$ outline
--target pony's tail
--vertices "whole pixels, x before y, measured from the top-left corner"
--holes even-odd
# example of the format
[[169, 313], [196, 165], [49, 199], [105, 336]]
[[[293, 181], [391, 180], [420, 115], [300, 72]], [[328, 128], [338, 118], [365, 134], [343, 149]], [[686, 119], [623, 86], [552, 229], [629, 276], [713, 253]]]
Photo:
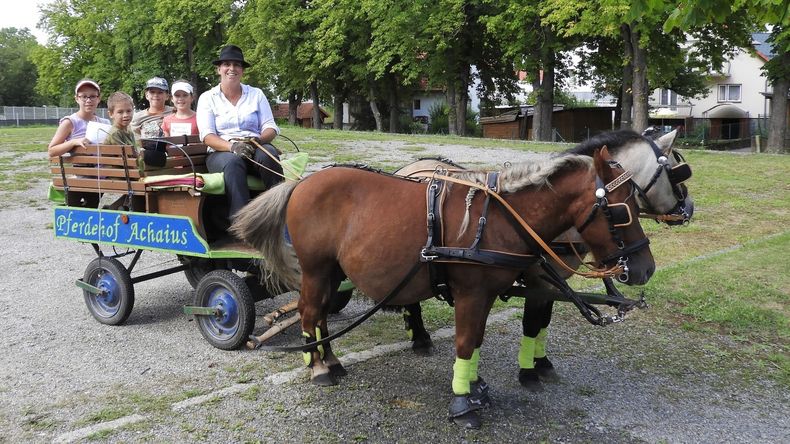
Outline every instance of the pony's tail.
[[230, 228], [230, 232], [252, 246], [262, 254], [261, 268], [264, 272], [267, 289], [275, 295], [285, 291], [296, 290], [300, 287], [301, 273], [293, 247], [285, 242], [285, 221], [287, 204], [294, 189], [299, 182], [288, 180], [270, 189], [252, 201], [238, 212], [234, 222]]

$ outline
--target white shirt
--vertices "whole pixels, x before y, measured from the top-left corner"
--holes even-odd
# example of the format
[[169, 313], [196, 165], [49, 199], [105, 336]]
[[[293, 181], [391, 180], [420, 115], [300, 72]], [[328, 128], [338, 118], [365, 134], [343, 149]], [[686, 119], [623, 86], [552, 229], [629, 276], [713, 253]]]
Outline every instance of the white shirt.
[[221, 91], [219, 85], [201, 94], [198, 101], [197, 110], [197, 123], [201, 140], [205, 140], [206, 135], [214, 134], [228, 141], [234, 138], [251, 137], [259, 137], [265, 128], [271, 128], [279, 135], [279, 129], [274, 120], [270, 105], [261, 89], [242, 84], [242, 95], [235, 106], [229, 101]]

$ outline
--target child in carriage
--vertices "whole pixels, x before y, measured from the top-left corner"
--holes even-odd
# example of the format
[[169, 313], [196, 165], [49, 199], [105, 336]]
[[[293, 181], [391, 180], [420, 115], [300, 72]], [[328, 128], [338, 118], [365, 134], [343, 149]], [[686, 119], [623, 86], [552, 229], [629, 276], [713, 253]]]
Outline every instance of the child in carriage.
[[104, 142], [105, 144], [118, 145], [126, 145], [137, 146], [134, 134], [130, 129], [130, 125], [134, 111], [134, 106], [133, 99], [128, 94], [118, 91], [110, 95], [107, 101], [108, 109], [109, 114], [113, 122], [113, 126]]
[[75, 100], [79, 107], [79, 111], [61, 119], [58, 127], [48, 147], [48, 153], [50, 157], [60, 156], [69, 152], [78, 145], [84, 147], [91, 142], [86, 137], [88, 122], [95, 122], [106, 124], [111, 122], [107, 119], [99, 117], [95, 114], [101, 98], [101, 91], [98, 83], [85, 77], [77, 83], [75, 89]]
[[176, 109], [175, 113], [164, 117], [162, 125], [162, 129], [166, 137], [171, 136], [196, 135], [199, 133], [197, 125], [196, 113], [192, 110], [192, 106], [194, 98], [192, 85], [188, 82], [184, 80], [176, 80], [171, 87], [172, 101]]

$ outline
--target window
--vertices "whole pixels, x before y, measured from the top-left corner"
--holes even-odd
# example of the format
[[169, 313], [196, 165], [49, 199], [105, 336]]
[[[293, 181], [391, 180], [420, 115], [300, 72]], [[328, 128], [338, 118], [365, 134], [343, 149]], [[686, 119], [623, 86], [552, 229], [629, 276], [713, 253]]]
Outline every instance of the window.
[[719, 84], [718, 87], [718, 102], [741, 102], [741, 85], [727, 84]]
[[421, 108], [421, 101], [419, 99], [415, 99], [414, 102], [414, 109], [416, 110], [420, 110]]
[[663, 107], [671, 107], [672, 110], [676, 110], [678, 96], [674, 91], [666, 89], [661, 89], [660, 92], [659, 105]]

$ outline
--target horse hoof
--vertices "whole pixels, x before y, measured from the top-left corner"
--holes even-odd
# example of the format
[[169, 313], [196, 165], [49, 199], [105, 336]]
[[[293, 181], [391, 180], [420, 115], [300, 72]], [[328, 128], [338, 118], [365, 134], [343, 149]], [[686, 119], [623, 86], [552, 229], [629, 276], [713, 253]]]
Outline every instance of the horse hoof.
[[481, 425], [481, 421], [477, 410], [481, 408], [480, 400], [474, 398], [470, 393], [466, 395], [455, 395], [452, 400], [449, 407], [449, 419], [460, 426], [471, 429], [478, 429]]
[[560, 378], [553, 365], [547, 357], [535, 359], [535, 368], [541, 380], [544, 380], [550, 382], [558, 382]]
[[337, 363], [339, 364], [330, 365], [329, 367], [330, 375], [334, 377], [342, 377], [347, 375], [348, 374], [346, 370], [342, 365], [343, 364]]
[[521, 385], [531, 392], [539, 392], [543, 391], [543, 386], [538, 375], [537, 371], [534, 369], [524, 369], [520, 369], [518, 378]]
[[428, 340], [423, 340], [419, 339], [414, 341], [412, 345], [412, 349], [414, 353], [418, 355], [423, 357], [432, 356], [434, 351], [434, 347], [432, 342], [430, 338], [426, 339]]
[[480, 429], [482, 424], [479, 415], [476, 411], [472, 411], [450, 419], [457, 425], [463, 427], [467, 429]]
[[470, 397], [473, 403], [479, 403], [479, 408], [487, 408], [491, 406], [491, 402], [489, 394], [489, 385], [484, 381], [482, 377], [478, 377], [477, 381], [470, 383]]
[[331, 373], [324, 373], [312, 377], [311, 382], [316, 385], [321, 386], [332, 386], [337, 384], [337, 382]]

